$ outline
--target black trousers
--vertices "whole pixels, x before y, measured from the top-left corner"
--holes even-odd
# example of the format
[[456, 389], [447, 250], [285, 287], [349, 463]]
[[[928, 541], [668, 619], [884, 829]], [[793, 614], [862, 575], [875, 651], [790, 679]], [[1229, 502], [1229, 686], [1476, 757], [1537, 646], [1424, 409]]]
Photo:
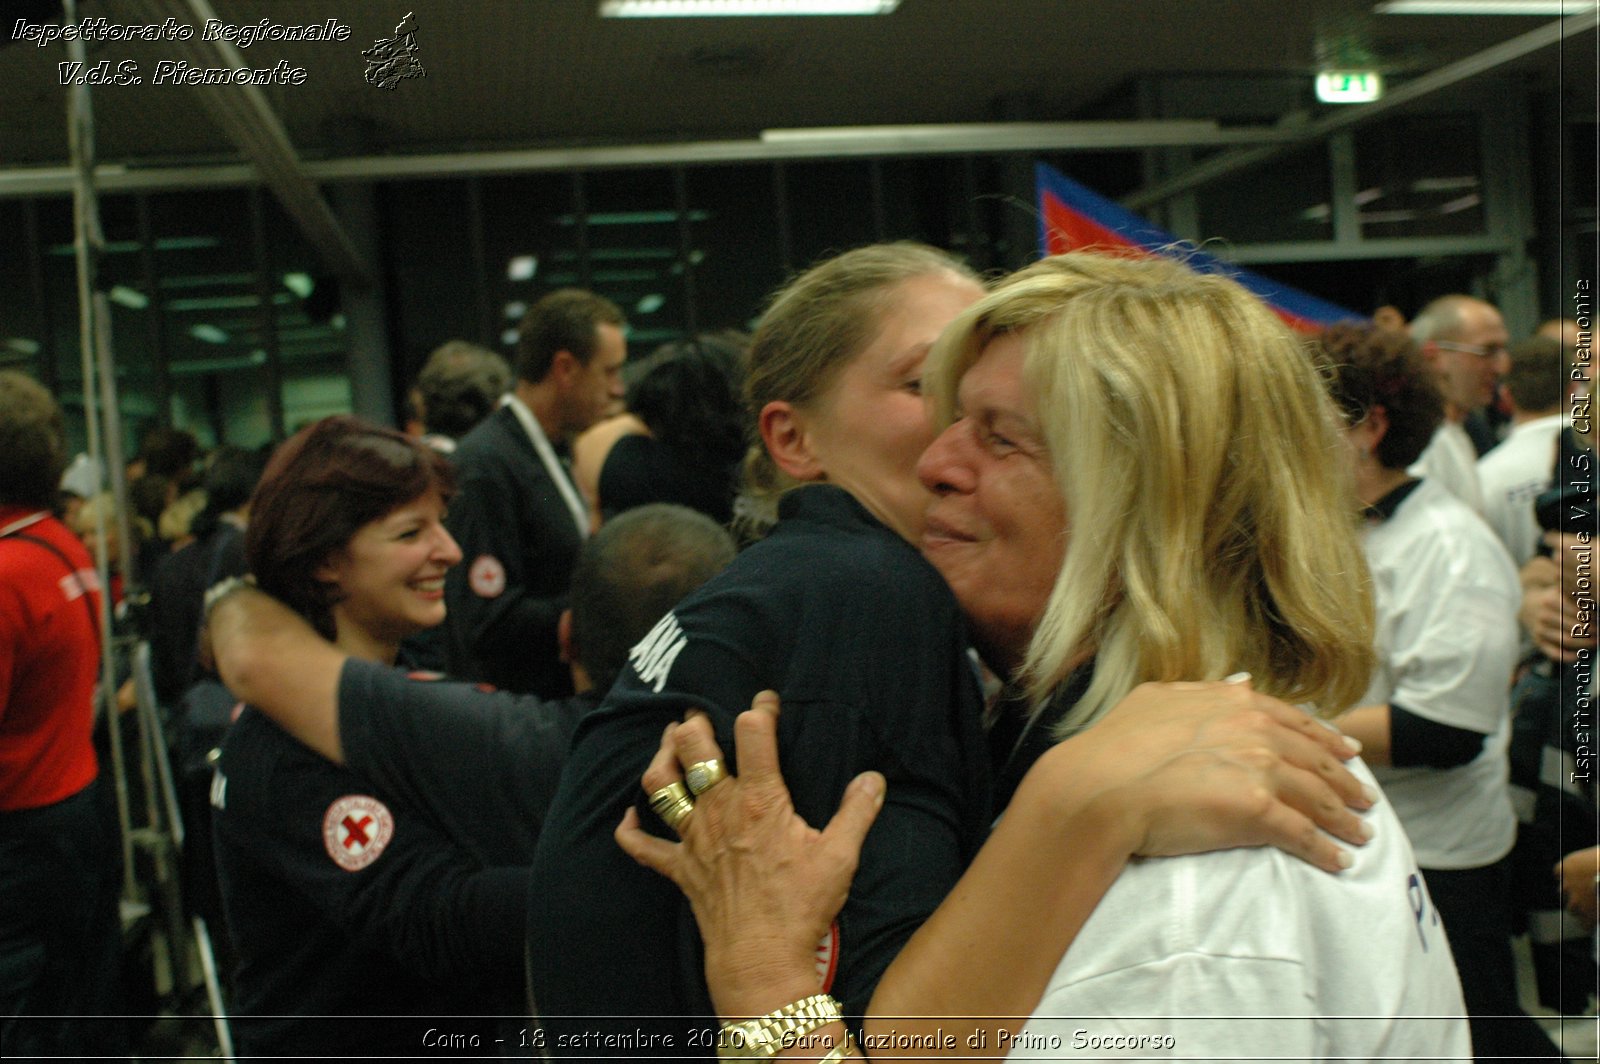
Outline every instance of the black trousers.
[[1429, 892], [1441, 917], [1460, 976], [1476, 1061], [1482, 1062], [1507, 1059], [1560, 1061], [1564, 1059], [1541, 1027], [1522, 1010], [1518, 998], [1511, 939], [1509, 859], [1478, 868], [1459, 870], [1423, 869]]
[[120, 1011], [120, 922], [118, 905], [121, 861], [116, 829], [97, 781], [70, 798], [46, 807], [0, 814], [0, 1057], [11, 1060], [33, 1057], [74, 1059], [117, 1051], [119, 1023], [102, 1018]]

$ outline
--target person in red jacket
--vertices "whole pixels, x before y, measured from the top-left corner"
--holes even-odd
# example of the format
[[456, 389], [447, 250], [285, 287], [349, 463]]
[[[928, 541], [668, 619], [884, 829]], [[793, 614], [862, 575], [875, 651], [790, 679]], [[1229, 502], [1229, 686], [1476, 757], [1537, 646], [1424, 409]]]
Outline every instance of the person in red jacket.
[[105, 993], [116, 974], [118, 853], [114, 830], [97, 795], [98, 764], [91, 738], [99, 658], [99, 581], [85, 547], [51, 512], [66, 459], [62, 414], [47, 390], [20, 371], [0, 371], [0, 1056], [78, 1056], [94, 1048], [86, 1043], [100, 1028], [80, 1018], [106, 1012]]

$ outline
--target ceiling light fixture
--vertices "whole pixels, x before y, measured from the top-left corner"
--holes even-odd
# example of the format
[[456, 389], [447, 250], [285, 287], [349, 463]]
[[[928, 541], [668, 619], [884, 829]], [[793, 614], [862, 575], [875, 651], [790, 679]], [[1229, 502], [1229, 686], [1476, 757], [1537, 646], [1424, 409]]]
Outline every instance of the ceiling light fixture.
[[109, 299], [113, 302], [125, 307], [141, 310], [147, 308], [150, 302], [149, 297], [142, 292], [124, 285], [114, 285], [109, 293]]
[[1378, 14], [1401, 15], [1472, 15], [1495, 16], [1559, 16], [1579, 14], [1593, 7], [1593, 0], [1387, 0], [1376, 4], [1374, 9]]
[[600, 16], [610, 18], [653, 18], [757, 16], [845, 15], [882, 15], [891, 13], [899, 6], [900, 0], [602, 0], [599, 6]]
[[229, 342], [229, 335], [221, 329], [211, 324], [202, 323], [192, 326], [189, 330], [189, 335], [198, 340], [209, 343], [224, 344]]

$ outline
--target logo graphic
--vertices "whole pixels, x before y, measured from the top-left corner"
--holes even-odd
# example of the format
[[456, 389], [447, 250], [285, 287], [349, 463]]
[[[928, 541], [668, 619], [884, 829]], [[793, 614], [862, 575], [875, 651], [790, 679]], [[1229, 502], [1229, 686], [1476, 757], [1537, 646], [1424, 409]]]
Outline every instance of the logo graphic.
[[392, 91], [402, 79], [427, 76], [417, 56], [416, 24], [413, 13], [408, 12], [395, 29], [395, 37], [379, 40], [361, 53], [366, 60], [365, 80], [370, 84]]
[[375, 798], [364, 795], [347, 795], [331, 803], [323, 818], [322, 830], [326, 850], [336, 864], [347, 871], [358, 871], [374, 864], [394, 835], [394, 820], [386, 806]]
[[642, 682], [652, 685], [657, 694], [662, 690], [676, 658], [687, 645], [687, 639], [674, 615], [668, 612], [629, 653], [629, 660]]
[[474, 593], [483, 598], [496, 598], [503, 592], [506, 584], [506, 575], [503, 565], [493, 555], [481, 555], [472, 562], [469, 572], [469, 584]]

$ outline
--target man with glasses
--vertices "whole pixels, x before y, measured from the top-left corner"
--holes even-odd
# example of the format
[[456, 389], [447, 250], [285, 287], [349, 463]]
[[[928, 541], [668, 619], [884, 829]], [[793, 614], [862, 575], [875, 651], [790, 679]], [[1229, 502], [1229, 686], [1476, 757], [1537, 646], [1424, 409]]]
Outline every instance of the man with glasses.
[[1435, 298], [1417, 315], [1409, 330], [1439, 382], [1445, 399], [1445, 418], [1418, 461], [1408, 470], [1412, 475], [1438, 481], [1480, 515], [1484, 512], [1484, 501], [1477, 469], [1477, 453], [1463, 425], [1469, 414], [1488, 405], [1494, 399], [1499, 382], [1509, 368], [1508, 333], [1498, 309], [1486, 302], [1460, 293]]

